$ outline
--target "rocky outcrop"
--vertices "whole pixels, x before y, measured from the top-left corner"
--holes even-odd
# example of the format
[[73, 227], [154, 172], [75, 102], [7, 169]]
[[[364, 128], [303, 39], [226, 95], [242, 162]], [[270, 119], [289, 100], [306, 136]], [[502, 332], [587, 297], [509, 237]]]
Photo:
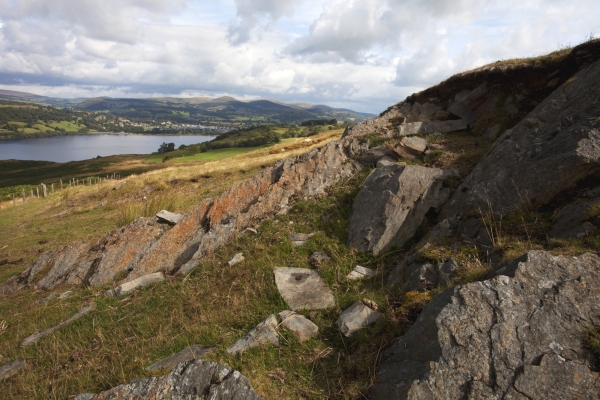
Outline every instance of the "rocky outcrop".
[[36, 284], [42, 289], [49, 290], [61, 284], [98, 286], [111, 283], [124, 272], [128, 272], [125, 282], [156, 272], [170, 274], [190, 272], [204, 256], [228, 241], [234, 235], [243, 231], [248, 227], [289, 207], [296, 197], [311, 197], [322, 195], [329, 187], [354, 175], [364, 167], [349, 157], [361, 155], [369, 146], [352, 138], [332, 143], [301, 156], [281, 161], [250, 179], [234, 186], [217, 198], [204, 200], [198, 207], [178, 221], [171, 230], [151, 219], [142, 218], [119, 230], [112, 232], [96, 243], [78, 243], [42, 254], [27, 271], [16, 280], [21, 284]]
[[535, 108], [525, 119], [503, 134], [460, 186], [442, 212], [442, 216], [464, 215], [481, 210], [505, 215], [523, 205], [535, 208], [547, 203], [558, 193], [573, 186], [600, 166], [600, 122], [597, 117], [600, 113], [598, 90], [600, 86], [600, 61], [579, 72]]
[[447, 177], [454, 176], [456, 172], [411, 165], [390, 165], [375, 170], [369, 175], [354, 201], [352, 213], [350, 217], [348, 243], [349, 247], [377, 255], [393, 246], [402, 246], [404, 242], [412, 237], [430, 209], [437, 209], [446, 201], [450, 194], [450, 190], [443, 187], [443, 182]]
[[469, 399], [492, 398], [500, 399], [597, 398], [600, 393], [600, 379], [583, 341], [584, 331], [590, 326], [597, 326], [600, 322], [600, 257], [590, 254], [574, 257], [558, 257], [542, 251], [531, 251], [525, 256], [516, 260], [499, 272], [503, 274], [486, 281], [451, 288], [438, 295], [428, 304], [415, 323], [401, 339], [384, 353], [379, 369], [379, 382], [371, 390], [372, 399]]
[[254, 391], [247, 378], [238, 372], [227, 366], [212, 362], [196, 360], [180, 363], [167, 375], [153, 378], [137, 379], [96, 395], [92, 394], [80, 394], [74, 400], [140, 400], [163, 399], [209, 399], [232, 400], [258, 400], [262, 398]]
[[594, 205], [600, 204], [600, 197], [593, 199], [572, 203], [563, 208], [557, 213], [555, 222], [548, 234], [550, 237], [561, 238], [566, 238], [575, 237], [580, 238], [592, 232], [598, 228], [589, 221], [590, 217], [590, 211]]

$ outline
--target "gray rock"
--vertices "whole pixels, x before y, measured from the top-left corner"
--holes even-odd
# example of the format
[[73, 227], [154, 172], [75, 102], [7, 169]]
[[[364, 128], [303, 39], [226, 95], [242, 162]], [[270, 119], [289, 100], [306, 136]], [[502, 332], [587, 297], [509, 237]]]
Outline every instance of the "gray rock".
[[117, 190], [124, 186], [127, 182], [128, 181], [124, 181], [117, 183], [113, 188], [112, 190]]
[[166, 369], [170, 370], [174, 367], [180, 363], [202, 358], [216, 349], [213, 347], [207, 348], [199, 345], [195, 345], [186, 348], [180, 352], [157, 362], [147, 367], [145, 371], [156, 371]]
[[32, 345], [36, 343], [41, 339], [46, 336], [58, 329], [69, 324], [78, 319], [90, 312], [95, 310], [97, 306], [94, 301], [87, 306], [84, 307], [70, 318], [52, 327], [45, 330], [32, 335], [23, 340], [21, 344], [22, 347], [26, 347]]
[[73, 400], [93, 400], [96, 396], [96, 394], [90, 393], [83, 393], [74, 397]]
[[488, 128], [487, 128], [483, 135], [482, 135], [484, 139], [491, 140], [495, 140], [498, 136], [500, 133], [501, 125], [497, 124], [493, 126]]
[[424, 153], [427, 148], [428, 144], [426, 140], [416, 136], [412, 136], [410, 137], [404, 137], [394, 148], [394, 152], [400, 157], [408, 158], [412, 159], [420, 157]]
[[226, 349], [227, 353], [232, 354], [239, 354], [250, 348], [258, 347], [263, 344], [271, 344], [278, 347], [280, 344], [279, 337], [277, 331], [277, 327], [278, 325], [276, 315], [270, 315], [267, 319], [259, 324], [246, 335], [231, 346]]
[[391, 150], [385, 146], [381, 145], [370, 149], [361, 154], [357, 159], [360, 163], [366, 166], [372, 166], [376, 164], [380, 159], [391, 154]]
[[60, 300], [68, 298], [70, 295], [71, 297], [72, 291], [65, 291], [67, 292], [63, 292], [58, 298]]
[[536, 208], [547, 203], [558, 193], [573, 186], [592, 173], [600, 161], [600, 125], [595, 119], [600, 113], [597, 89], [600, 85], [600, 61], [575, 74], [573, 78], [556, 90], [513, 128], [505, 131], [455, 192], [442, 211], [441, 218], [457, 215], [466, 215], [483, 211], [506, 215], [524, 204]]
[[177, 224], [183, 217], [183, 215], [181, 214], [177, 214], [170, 212], [166, 210], [162, 210], [155, 215], [158, 219], [166, 222], [173, 225]]
[[233, 266], [242, 262], [245, 260], [243, 253], [238, 253], [234, 255], [234, 256], [228, 263], [229, 266]]
[[28, 365], [25, 359], [18, 359], [14, 361], [1, 367], [0, 368], [0, 382], [1, 382], [12, 377], [22, 370], [28, 368]]
[[335, 299], [331, 291], [319, 273], [314, 270], [303, 268], [288, 268], [278, 267], [274, 269], [275, 281], [280, 294], [293, 312], [302, 309], [324, 309], [335, 306]]
[[292, 241], [292, 245], [295, 246], [301, 246], [305, 244], [307, 240], [314, 236], [314, 233], [309, 234], [301, 233], [295, 233], [291, 235], [290, 236], [290, 240]]
[[371, 277], [372, 276], [377, 272], [374, 270], [360, 266], [355, 266], [353, 270], [346, 276], [347, 279], [352, 280], [357, 280]]
[[548, 234], [550, 237], [563, 239], [573, 237], [582, 237], [592, 232], [596, 227], [588, 221], [590, 208], [596, 204], [600, 204], [600, 198], [596, 198], [588, 201], [583, 201], [570, 204], [560, 210], [556, 216], [555, 222]]
[[448, 111], [466, 121], [470, 124], [474, 123], [479, 117], [471, 110], [461, 101], [452, 103], [448, 108]]
[[377, 255], [395, 245], [402, 246], [404, 242], [413, 236], [428, 211], [440, 207], [447, 199], [450, 194], [449, 189], [443, 187], [443, 181], [446, 177], [453, 176], [456, 172], [410, 165], [408, 166], [394, 165], [388, 167], [378, 168], [369, 175], [355, 199], [349, 225], [348, 246], [363, 251], [370, 251]]
[[438, 121], [426, 122], [415, 122], [403, 124], [399, 126], [397, 136], [408, 136], [422, 134], [427, 134], [435, 132], [443, 133], [455, 131], [463, 130], [468, 128], [468, 121], [461, 119], [459, 120]]
[[341, 314], [336, 322], [336, 324], [341, 331], [346, 337], [350, 337], [354, 333], [359, 330], [365, 328], [374, 323], [378, 320], [381, 314], [371, 309], [361, 302], [357, 301], [350, 307]]
[[317, 335], [318, 333], [318, 326], [304, 316], [291, 311], [287, 310], [279, 313], [278, 315], [281, 321], [280, 325], [294, 334], [294, 335], [300, 342], [304, 342]]
[[318, 251], [314, 253], [308, 258], [309, 263], [315, 267], [318, 267], [327, 262], [331, 260], [331, 259], [328, 255], [321, 251]]
[[51, 293], [50, 295], [44, 298], [40, 299], [35, 302], [35, 304], [40, 305], [44, 305], [54, 298], [57, 298], [58, 294], [56, 293]]
[[105, 296], [121, 296], [129, 293], [139, 288], [147, 286], [151, 284], [163, 281], [165, 278], [163, 273], [157, 271], [157, 273], [146, 275], [128, 282], [122, 284], [112, 290], [105, 292]]
[[170, 399], [233, 400], [257, 400], [261, 399], [253, 389], [248, 379], [238, 372], [227, 366], [213, 362], [198, 360], [179, 363], [169, 374], [159, 377], [135, 379], [128, 383], [113, 388], [92, 397], [87, 393], [75, 398], [79, 400], [132, 400]]
[[379, 168], [396, 164], [395, 160], [391, 157], [386, 156], [384, 157], [383, 157], [377, 161], [376, 168]]
[[451, 257], [443, 262], [439, 263], [423, 262], [414, 262], [407, 266], [408, 260], [404, 261], [398, 269], [399, 278], [396, 283], [403, 282], [404, 291], [417, 291], [430, 290], [436, 287], [449, 283], [452, 277], [454, 272], [460, 266]]
[[600, 324], [600, 257], [590, 254], [574, 257], [559, 257], [543, 251], [531, 251], [525, 256], [514, 261], [515, 268], [508, 268], [503, 272], [511, 276], [499, 275], [489, 280], [451, 288], [437, 295], [425, 308], [415, 323], [399, 341], [384, 352], [379, 368], [379, 381], [371, 390], [372, 399], [459, 399], [493, 398], [502, 399], [528, 398], [532, 399], [597, 398], [600, 391], [600, 381], [594, 369], [593, 361], [583, 341], [585, 328]]

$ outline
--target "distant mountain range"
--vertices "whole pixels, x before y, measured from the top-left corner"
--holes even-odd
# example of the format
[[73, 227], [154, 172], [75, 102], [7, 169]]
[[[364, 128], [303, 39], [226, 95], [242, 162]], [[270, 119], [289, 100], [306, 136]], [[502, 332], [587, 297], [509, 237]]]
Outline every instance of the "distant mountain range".
[[204, 97], [182, 98], [169, 97], [157, 98], [112, 98], [106, 97], [70, 99], [55, 98], [26, 93], [7, 90], [0, 90], [0, 99], [28, 102], [91, 112], [109, 112], [113, 115], [123, 118], [142, 120], [152, 119], [177, 123], [216, 123], [223, 122], [249, 124], [276, 123], [297, 124], [305, 120], [318, 119], [330, 119], [335, 118], [339, 121], [352, 122], [357, 122], [374, 117], [372, 114], [362, 113], [347, 109], [335, 108], [324, 105], [313, 105], [301, 103], [291, 104], [265, 99], [241, 101], [229, 96], [214, 98]]

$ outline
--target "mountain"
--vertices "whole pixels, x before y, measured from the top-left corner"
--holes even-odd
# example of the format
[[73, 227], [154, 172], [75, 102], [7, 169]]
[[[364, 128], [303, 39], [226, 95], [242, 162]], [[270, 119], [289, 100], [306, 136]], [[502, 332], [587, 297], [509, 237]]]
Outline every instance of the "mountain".
[[29, 93], [9, 90], [0, 89], [0, 99], [33, 103], [43, 105], [48, 105], [58, 107], [71, 107], [81, 102], [86, 99], [68, 99], [56, 98], [44, 96], [37, 95]]

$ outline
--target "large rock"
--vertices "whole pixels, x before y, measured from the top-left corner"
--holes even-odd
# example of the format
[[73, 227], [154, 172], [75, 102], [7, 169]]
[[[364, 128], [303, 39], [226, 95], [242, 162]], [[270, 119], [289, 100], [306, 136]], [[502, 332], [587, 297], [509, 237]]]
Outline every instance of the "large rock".
[[548, 233], [550, 237], [561, 238], [578, 237], [579, 239], [598, 228], [588, 221], [590, 218], [590, 209], [595, 205], [600, 203], [600, 198], [596, 198], [588, 201], [582, 201], [570, 204], [565, 207], [558, 212], [554, 225]]
[[397, 136], [406, 136], [422, 134], [436, 133], [434, 132], [443, 133], [468, 129], [468, 121], [461, 119], [457, 120], [438, 121], [426, 122], [416, 122], [403, 124], [399, 126]]
[[438, 295], [428, 304], [415, 323], [401, 339], [384, 353], [379, 369], [379, 381], [371, 390], [372, 399], [479, 399], [484, 398], [507, 399], [555, 399], [570, 398], [593, 399], [600, 395], [600, 380], [593, 361], [584, 343], [584, 330], [600, 323], [600, 257], [590, 254], [574, 257], [558, 257], [542, 251], [531, 251], [502, 270], [502, 274], [489, 280], [451, 288]]
[[349, 227], [348, 246], [359, 250], [372, 252], [376, 255], [395, 245], [402, 246], [404, 242], [412, 237], [430, 209], [437, 209], [446, 201], [450, 194], [450, 190], [442, 186], [445, 178], [455, 175], [456, 172], [410, 165], [392, 165], [376, 169], [369, 175], [354, 201]]
[[280, 294], [290, 308], [294, 311], [305, 309], [326, 309], [335, 305], [335, 299], [331, 291], [321, 276], [317, 271], [305, 268], [288, 268], [278, 267], [274, 269], [275, 281]]
[[90, 394], [82, 394], [76, 397], [75, 400], [125, 400], [194, 399], [245, 400], [257, 400], [262, 399], [253, 389], [248, 379], [238, 372], [227, 366], [212, 362], [197, 360], [179, 363], [168, 375], [159, 377], [136, 379], [126, 384], [121, 385], [96, 395]]
[[600, 61], [579, 72], [542, 102], [525, 118], [513, 128], [504, 132], [457, 190], [442, 212], [442, 216], [467, 215], [480, 210], [505, 215], [523, 205], [535, 208], [547, 203], [558, 193], [571, 187], [597, 169], [600, 161], [600, 122], [597, 118], [600, 113], [600, 103], [597, 89], [600, 85]]
[[368, 149], [368, 144], [354, 139], [348, 139], [328, 144], [301, 156], [281, 161], [250, 179], [234, 186], [217, 198], [206, 199], [191, 212], [186, 214], [170, 229], [148, 218], [142, 218], [125, 227], [111, 233], [98, 241], [78, 243], [42, 254], [26, 272], [11, 282], [11, 288], [35, 283], [42, 289], [49, 290], [61, 284], [98, 286], [112, 283], [116, 277], [127, 271], [126, 281], [157, 272], [186, 274], [196, 267], [205, 256], [247, 228], [290, 207], [293, 199], [322, 195], [333, 185], [353, 176], [364, 167], [350, 157], [358, 156]]

